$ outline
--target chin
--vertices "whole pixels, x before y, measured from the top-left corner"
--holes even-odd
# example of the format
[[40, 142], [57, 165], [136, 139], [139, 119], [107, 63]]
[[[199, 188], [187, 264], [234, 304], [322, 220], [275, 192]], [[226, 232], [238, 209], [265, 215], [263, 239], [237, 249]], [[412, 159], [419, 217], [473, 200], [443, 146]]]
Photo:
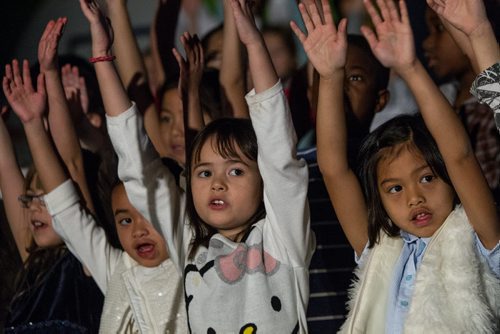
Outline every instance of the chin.
[[141, 259], [140, 261], [137, 261], [141, 266], [151, 268], [159, 266], [164, 260], [156, 260], [158, 259], [152, 260], [145, 260]]
[[35, 242], [38, 247], [43, 248], [51, 248], [59, 246], [63, 244], [63, 242], [59, 240], [39, 240], [35, 239]]

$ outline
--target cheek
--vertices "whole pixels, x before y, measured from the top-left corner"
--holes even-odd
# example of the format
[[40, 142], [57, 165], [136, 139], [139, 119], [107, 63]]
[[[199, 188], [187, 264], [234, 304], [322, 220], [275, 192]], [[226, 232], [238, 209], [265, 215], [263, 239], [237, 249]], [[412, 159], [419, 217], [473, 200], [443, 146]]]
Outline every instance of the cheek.
[[252, 203], [254, 203], [255, 209], [258, 207], [263, 199], [263, 192], [262, 181], [261, 179], [256, 177], [254, 180], [253, 184], [250, 186], [252, 187], [251, 198]]
[[203, 192], [204, 190], [203, 183], [198, 180], [192, 180], [191, 183], [191, 191], [193, 200], [193, 204], [194, 202], [196, 209], [202, 200], [204, 197]]
[[386, 213], [389, 218], [394, 221], [396, 217], [398, 212], [397, 208], [401, 207], [400, 206], [396, 199], [392, 198], [393, 199], [390, 199], [382, 194], [380, 194], [382, 208]]
[[129, 249], [129, 239], [125, 230], [124, 232], [122, 228], [116, 227], [117, 231], [117, 235], [120, 243], [124, 249], [125, 250]]

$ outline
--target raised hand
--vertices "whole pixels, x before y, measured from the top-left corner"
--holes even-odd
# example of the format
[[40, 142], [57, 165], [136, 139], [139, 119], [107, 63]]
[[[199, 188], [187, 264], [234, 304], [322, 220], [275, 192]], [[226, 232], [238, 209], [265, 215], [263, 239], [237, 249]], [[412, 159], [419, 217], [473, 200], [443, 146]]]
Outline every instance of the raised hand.
[[489, 24], [484, 5], [483, 0], [427, 0], [429, 7], [434, 10], [437, 14], [456, 28], [463, 32], [468, 36], [472, 35], [476, 31], [485, 24]]
[[[79, 109], [85, 114], [87, 114], [89, 110], [89, 99], [86, 85], [85, 78], [79, 74], [79, 70], [77, 66], [71, 66], [71, 64], [65, 64], [61, 69], [61, 76], [62, 82], [67, 100], [69, 101], [74, 99], [75, 95], [78, 95], [78, 100], [80, 103]], [[73, 109], [70, 104], [70, 109]]]
[[5, 68], [5, 75], [3, 79], [3, 87], [4, 93], [11, 107], [21, 120], [24, 123], [29, 123], [32, 119], [41, 118], [46, 108], [46, 93], [43, 73], [40, 73], [37, 80], [37, 90], [35, 91], [32, 84], [30, 73], [29, 64], [27, 60], [23, 61], [22, 75], [19, 68], [19, 62], [16, 60], [12, 60], [12, 65], [7, 64]]
[[380, 10], [380, 14], [373, 5], [372, 0], [364, 0], [366, 9], [370, 16], [375, 28], [376, 34], [371, 29], [366, 26], [362, 26], [361, 30], [364, 36], [367, 40], [374, 54], [384, 66], [393, 68], [399, 72], [414, 65], [416, 61], [415, 47], [412, 30], [411, 30], [407, 8], [404, 0], [399, 0], [399, 11], [393, 0], [377, 0], [377, 4]]
[[63, 18], [59, 18], [55, 21], [49, 21], [45, 29], [39, 42], [38, 49], [38, 58], [40, 65], [40, 71], [45, 72], [54, 70], [58, 70], [57, 53], [58, 44], [61, 37], [62, 37], [63, 29], [68, 19], [64, 17]]
[[186, 59], [184, 59], [180, 53], [174, 48], [173, 53], [180, 67], [180, 73], [179, 88], [181, 96], [187, 93], [190, 88], [198, 88], [203, 75], [204, 65], [204, 55], [201, 43], [197, 35], [192, 36], [186, 31], [180, 38], [182, 44], [186, 53]]
[[89, 22], [92, 38], [92, 50], [94, 56], [104, 56], [109, 55], [113, 40], [113, 31], [109, 20], [104, 16], [97, 3], [93, 0], [79, 0], [82, 11]]
[[253, 44], [260, 44], [262, 37], [256, 25], [252, 10], [252, 6], [254, 1], [248, 0], [230, 0], [236, 25], [239, 37], [242, 43], [248, 47]]
[[[173, 53], [180, 67], [179, 93], [182, 98], [184, 112], [187, 112], [187, 123], [184, 128], [199, 131], [204, 127], [204, 124], [199, 93], [199, 88], [202, 78], [204, 67], [204, 55], [202, 46], [200, 41], [196, 35], [192, 36], [186, 32], [181, 37], [181, 41], [186, 53], [186, 59], [184, 59], [176, 49], [173, 49]], [[191, 138], [186, 138], [187, 142], [191, 142]], [[186, 135], [189, 132], [185, 131]]]
[[307, 31], [307, 35], [300, 30], [296, 23], [292, 21], [290, 25], [302, 44], [308, 56], [308, 58], [323, 79], [328, 79], [338, 70], [344, 68], [346, 62], [347, 46], [347, 38], [346, 33], [347, 19], [342, 19], [337, 30], [334, 23], [330, 6], [328, 0], [322, 0], [322, 4], [324, 16], [324, 23], [322, 20], [314, 0], [307, 0], [299, 4], [299, 9]]

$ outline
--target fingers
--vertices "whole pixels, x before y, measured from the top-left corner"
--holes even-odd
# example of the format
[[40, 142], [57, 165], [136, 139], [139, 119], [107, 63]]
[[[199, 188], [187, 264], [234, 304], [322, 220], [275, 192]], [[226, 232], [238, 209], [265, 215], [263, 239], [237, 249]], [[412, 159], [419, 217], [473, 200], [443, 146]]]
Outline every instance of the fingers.
[[5, 67], [5, 77], [9, 79], [11, 81], [13, 81], [13, 75], [12, 68], [10, 64], [6, 64]]
[[332, 13], [330, 5], [328, 0], [322, 0], [323, 15], [324, 17], [325, 23], [328, 24], [334, 25], [334, 22]]
[[310, 16], [310, 15], [305, 6], [303, 3], [299, 3], [299, 10], [306, 29], [306, 32], [309, 33], [314, 30], [315, 27]]
[[[37, 92], [45, 96], [46, 95], [46, 91], [45, 82], [44, 73], [40, 73], [37, 78]], [[30, 82], [31, 84], [31, 80], [30, 78]]]
[[48, 38], [48, 42], [50, 47], [55, 50], [57, 49], [61, 36], [62, 38], [62, 33], [65, 25], [67, 21], [67, 18], [63, 17], [64, 18], [59, 18], [56, 22], [51, 32], [47, 38]]
[[300, 29], [294, 21], [291, 21], [290, 24], [290, 26], [292, 30], [295, 34], [301, 43], [303, 44], [307, 37]]
[[19, 63], [17, 59], [14, 59], [12, 62], [12, 68], [13, 80], [17, 87], [18, 85], [19, 87], [23, 85], [22, 77], [21, 76], [19, 67]]
[[54, 25], [53, 33], [60, 37], [61, 36], [62, 36], [65, 25], [67, 22], [67, 18], [65, 17], [60, 17], [56, 22], [55, 27]]
[[322, 25], [322, 19], [315, 2], [314, 0], [308, 0], [306, 3], [306, 7], [308, 12], [309, 12], [312, 23], [315, 27], [318, 26]]
[[181, 70], [184, 68], [184, 63], [185, 63], [183, 58], [181, 54], [178, 52], [176, 48], [173, 48], [172, 51], [175, 58], [177, 62], [178, 63]]
[[2, 82], [2, 87], [5, 95], [7, 99], [9, 98], [12, 93], [12, 91], [10, 87], [10, 79], [7, 78], [7, 76], [4, 76]]
[[30, 71], [29, 64], [30, 63], [26, 60], [23, 61], [23, 65], [22, 72], [23, 70], [22, 77], [22, 81], [23, 79], [25, 89], [29, 92], [33, 92], [34, 89], [33, 89]]
[[378, 12], [373, 4], [371, 0], [364, 0], [365, 7], [374, 25], [375, 26], [376, 26], [383, 22]]
[[56, 21], [50, 20], [47, 24], [45, 29], [40, 39], [40, 42], [45, 41], [49, 35], [52, 31], [54, 27]]
[[[390, 12], [389, 7], [386, 0], [377, 0], [377, 4], [379, 8], [381, 16], [382, 21], [386, 21], [390, 19], [391, 15]], [[393, 0], [389, 0], [391, 1]]]
[[406, 4], [404, 0], [400, 0], [399, 3], [399, 7], [401, 18], [402, 23], [409, 25], [410, 24], [410, 20], [409, 15]]
[[374, 50], [378, 41], [376, 36], [372, 29], [365, 26], [361, 26], [361, 31], [363, 35], [367, 41], [372, 51]]
[[338, 34], [344, 38], [348, 39], [347, 38], [347, 25], [348, 21], [347, 18], [342, 18], [340, 22], [339, 23], [338, 30]]
[[203, 48], [199, 39], [196, 34], [192, 36], [186, 31], [181, 37], [181, 42], [185, 50], [187, 59], [187, 65], [193, 65], [198, 68], [201, 64], [202, 67], [204, 61]]
[[389, 1], [385, 1], [389, 10], [389, 17], [392, 22], [397, 22], [401, 21], [400, 14], [394, 0], [387, 0]]

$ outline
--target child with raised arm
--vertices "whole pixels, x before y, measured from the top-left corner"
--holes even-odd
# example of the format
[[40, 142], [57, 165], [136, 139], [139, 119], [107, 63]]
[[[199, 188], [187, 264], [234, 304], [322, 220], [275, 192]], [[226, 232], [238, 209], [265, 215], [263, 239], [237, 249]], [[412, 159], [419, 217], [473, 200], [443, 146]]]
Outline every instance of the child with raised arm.
[[[70, 250], [88, 268], [97, 284], [106, 296], [99, 330], [103, 333], [128, 333], [133, 332], [150, 333], [187, 332], [187, 324], [182, 295], [182, 283], [175, 267], [169, 260], [164, 238], [153, 227], [129, 202], [123, 184], [117, 183], [113, 188], [111, 196], [113, 215], [119, 239], [124, 251], [113, 248], [106, 239], [104, 231], [96, 225], [96, 221], [81, 202], [79, 194], [59, 163], [43, 125], [42, 111], [45, 107], [44, 101], [39, 99], [25, 104], [15, 111], [22, 117], [34, 161], [40, 176], [41, 183], [48, 194], [42, 198], [53, 220], [54, 228], [61, 236]], [[10, 88], [14, 87], [26, 96], [32, 89], [26, 68], [22, 77], [15, 70], [10, 79]], [[92, 9], [85, 7], [87, 16], [99, 19], [99, 16], [93, 16], [91, 10], [97, 10], [92, 3]], [[102, 32], [94, 29], [93, 35], [102, 36]], [[82, 2], [82, 7], [90, 5]]]
[[363, 26], [362, 31], [377, 58], [386, 66], [393, 68], [406, 81], [420, 106], [424, 122], [415, 117], [405, 116], [389, 122], [378, 129], [367, 138], [360, 152], [362, 161], [358, 179], [347, 163], [344, 107], [341, 93], [332, 94], [332, 87], [342, 87], [346, 48], [345, 21], [341, 21], [338, 31], [334, 25], [327, 0], [322, 1], [325, 11], [325, 23], [321, 20], [313, 0], [307, 0], [300, 8], [308, 32], [307, 36], [292, 24], [308, 55], [321, 76], [318, 109], [318, 158], [333, 205], [343, 228], [359, 260], [358, 279], [351, 294], [350, 313], [341, 331], [347, 333], [453, 333], [458, 332], [493, 333], [498, 330], [500, 297], [499, 284], [500, 226], [492, 198], [470, 146], [467, 135], [458, 118], [415, 56], [413, 37], [404, 0], [397, 6], [393, 1], [379, 0], [380, 15], [370, 1], [364, 2], [378, 34]]
[[486, 11], [483, 1], [479, 1], [453, 0], [444, 2], [432, 0], [426, 0], [429, 5], [440, 17], [447, 24], [446, 27], [454, 37], [457, 43], [468, 56], [474, 66], [477, 73], [479, 73], [471, 88], [471, 92], [481, 103], [485, 103], [493, 110], [496, 126], [500, 132], [500, 50], [491, 25], [486, 15]]
[[[75, 332], [94, 332], [98, 330], [103, 298], [98, 287], [78, 259], [69, 252], [61, 239], [54, 230], [53, 223], [43, 199], [46, 189], [40, 184], [39, 170], [32, 169], [24, 181], [11, 149], [3, 134], [1, 149], [2, 162], [0, 172], [1, 186], [5, 201], [8, 220], [24, 267], [19, 275], [16, 293], [10, 307], [6, 331], [8, 333], [45, 331], [59, 333], [68, 331]], [[26, 130], [30, 129], [31, 119], [23, 111], [28, 110], [36, 110], [40, 115], [41, 126], [44, 126], [43, 114], [48, 100], [50, 107], [48, 118], [48, 124], [52, 131], [52, 138], [60, 156], [72, 178], [77, 183], [90, 208], [91, 204], [85, 181], [80, 150], [67, 110], [66, 102], [58, 74], [57, 57], [57, 47], [66, 19], [61, 17], [55, 21], [49, 21], [40, 40], [38, 55], [41, 73], [38, 78], [36, 91], [32, 86], [28, 61], [24, 61], [21, 72], [17, 59], [7, 65], [3, 85], [4, 94], [12, 108], [19, 116]], [[52, 88], [47, 92], [45, 86]]]
[[[285, 96], [261, 36], [256, 27], [251, 13], [251, 1], [232, 0], [231, 3], [240, 38], [248, 50], [251, 74], [256, 88], [247, 97], [252, 120], [228, 119], [214, 121], [202, 130], [192, 145], [193, 149], [186, 167], [187, 183], [187, 195], [178, 189], [171, 174], [162, 165], [147, 139], [135, 106], [128, 99], [118, 81], [113, 79], [113, 65], [107, 62], [97, 63], [96, 68], [105, 100], [109, 131], [119, 158], [119, 173], [132, 202], [151, 222], [160, 225], [166, 238], [170, 256], [184, 274], [185, 295], [190, 330], [194, 333], [263, 332], [307, 332], [305, 313], [308, 299], [308, 266], [314, 247], [314, 237], [309, 228], [309, 215], [306, 197], [307, 185], [307, 165], [295, 158], [295, 140]], [[107, 47], [94, 48], [94, 56], [109, 56]], [[185, 204], [187, 200], [189, 224], [185, 223]], [[93, 32], [100, 22], [92, 19]]]

